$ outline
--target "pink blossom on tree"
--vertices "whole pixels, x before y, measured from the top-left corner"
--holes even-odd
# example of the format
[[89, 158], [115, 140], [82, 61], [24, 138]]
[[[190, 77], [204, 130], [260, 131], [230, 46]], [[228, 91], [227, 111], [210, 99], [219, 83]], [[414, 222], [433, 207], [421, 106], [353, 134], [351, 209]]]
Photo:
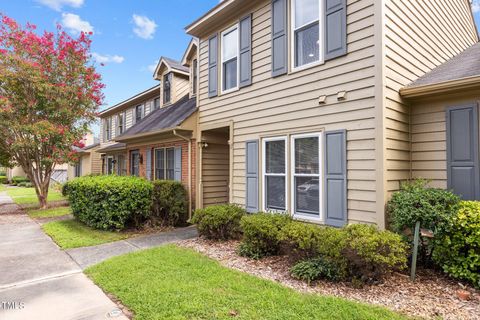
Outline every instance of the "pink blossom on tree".
[[89, 125], [95, 121], [98, 108], [103, 102], [104, 97], [102, 91], [105, 86], [91, 61], [90, 48], [91, 40], [88, 34], [82, 33], [75, 40], [58, 26], [56, 32], [46, 32], [38, 34], [34, 25], [27, 23], [24, 28], [14, 20], [4, 15], [0, 15], [0, 154], [2, 159], [10, 165], [20, 165], [34, 185], [41, 207], [46, 207], [50, 178], [55, 165], [75, 161], [78, 157], [72, 150], [73, 145], [79, 147], [83, 144], [82, 138], [88, 131]]

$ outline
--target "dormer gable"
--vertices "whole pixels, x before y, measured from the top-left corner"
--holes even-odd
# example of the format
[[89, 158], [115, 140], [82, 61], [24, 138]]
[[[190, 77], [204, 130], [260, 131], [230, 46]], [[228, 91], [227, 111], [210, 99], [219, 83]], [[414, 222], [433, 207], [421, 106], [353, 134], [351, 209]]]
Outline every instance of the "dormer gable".
[[190, 72], [189, 68], [184, 66], [178, 61], [165, 57], [161, 57], [154, 73], [154, 79], [161, 82], [160, 86], [161, 90], [160, 95], [160, 107], [165, 107], [175, 103], [190, 92]]

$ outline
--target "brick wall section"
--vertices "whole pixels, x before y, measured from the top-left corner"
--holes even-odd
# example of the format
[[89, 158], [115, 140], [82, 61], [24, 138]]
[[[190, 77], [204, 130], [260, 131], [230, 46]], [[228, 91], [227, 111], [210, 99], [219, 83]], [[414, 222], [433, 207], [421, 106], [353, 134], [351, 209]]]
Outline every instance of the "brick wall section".
[[[188, 190], [188, 142], [184, 140], [179, 140], [174, 142], [164, 143], [158, 143], [150, 144], [134, 147], [127, 147], [127, 152], [128, 156], [127, 163], [127, 170], [128, 174], [131, 174], [131, 169], [130, 162], [131, 158], [130, 155], [131, 151], [138, 150], [140, 154], [143, 158], [143, 161], [140, 165], [140, 177], [146, 177], [146, 151], [151, 148], [152, 152], [151, 154], [152, 158], [152, 178], [154, 175], [154, 149], [159, 148], [179, 147], [180, 145], [182, 148], [182, 183]], [[192, 141], [191, 156], [191, 174], [192, 178], [191, 185], [191, 199], [193, 208], [195, 204], [195, 198], [196, 172], [195, 168], [196, 160], [196, 155], [195, 140], [191, 140]]]

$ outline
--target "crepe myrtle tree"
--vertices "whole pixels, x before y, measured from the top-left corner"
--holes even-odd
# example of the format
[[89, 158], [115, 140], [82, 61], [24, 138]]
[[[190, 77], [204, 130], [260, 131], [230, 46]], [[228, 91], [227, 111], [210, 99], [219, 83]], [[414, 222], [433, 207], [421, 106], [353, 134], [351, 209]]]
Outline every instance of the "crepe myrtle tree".
[[46, 207], [50, 180], [54, 167], [59, 164], [75, 162], [77, 158], [73, 146], [83, 147], [82, 139], [87, 132], [89, 127], [95, 120], [98, 108], [103, 103], [103, 98], [101, 76], [97, 73], [91, 60], [90, 47], [90, 34], [82, 33], [76, 38], [70, 36], [58, 25], [56, 32], [37, 33], [34, 25], [21, 26], [14, 20], [4, 15], [0, 15], [0, 153], [5, 163], [22, 167], [35, 189], [41, 208]]

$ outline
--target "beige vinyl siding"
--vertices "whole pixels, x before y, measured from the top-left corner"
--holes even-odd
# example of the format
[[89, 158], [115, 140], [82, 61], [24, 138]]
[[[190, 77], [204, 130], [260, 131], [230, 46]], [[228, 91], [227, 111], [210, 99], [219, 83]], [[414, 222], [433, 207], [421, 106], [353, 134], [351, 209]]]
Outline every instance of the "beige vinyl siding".
[[[233, 121], [233, 172], [231, 198], [234, 203], [245, 205], [245, 142], [252, 139], [258, 139], [264, 136], [281, 136], [286, 134], [347, 129], [348, 191], [348, 216], [350, 221], [376, 222], [375, 191], [375, 110], [374, 87], [375, 80], [374, 33], [374, 0], [355, 1], [349, 0], [347, 11], [348, 55], [325, 63], [325, 64], [276, 78], [271, 78], [271, 1], [263, 1], [254, 7], [252, 26], [252, 85], [234, 92], [211, 99], [207, 95], [207, 83], [208, 35], [202, 37], [199, 48], [199, 66], [200, 70], [199, 87], [199, 126], [223, 122]], [[346, 101], [337, 101], [338, 91], [347, 91]], [[323, 95], [327, 96], [326, 104], [320, 106], [317, 99]], [[236, 22], [232, 20], [225, 28]]]
[[413, 104], [411, 117], [412, 121], [411, 132], [412, 130], [412, 176], [415, 178], [422, 178], [430, 180], [430, 184], [435, 187], [442, 188], [447, 188], [447, 162], [446, 139], [446, 109], [449, 107], [458, 106], [471, 103], [480, 100], [478, 93], [469, 93], [460, 95], [451, 95], [434, 99], [427, 101], [418, 101]]
[[205, 206], [228, 203], [229, 201], [228, 187], [229, 183], [229, 149], [228, 145], [214, 144], [209, 144], [208, 147], [203, 149], [202, 177], [203, 191], [203, 205]]
[[178, 76], [176, 76], [175, 79], [174, 93], [175, 95], [174, 101], [177, 101], [186, 95], [190, 94], [190, 81], [188, 77], [187, 78]]
[[98, 148], [98, 147], [91, 151], [91, 160], [90, 158], [91, 164], [91, 173], [94, 174], [100, 174], [102, 171], [102, 167], [101, 154], [95, 150], [99, 149]]
[[[478, 41], [475, 26], [471, 17], [469, 1], [465, 0], [447, 0], [443, 1], [429, 0], [420, 1], [412, 0], [387, 0], [385, 12], [386, 18], [385, 43], [385, 68], [386, 86], [385, 90], [386, 162], [386, 169], [387, 191], [390, 193], [399, 189], [400, 181], [410, 179], [412, 169], [411, 158], [418, 155], [410, 144], [413, 140], [414, 128], [409, 126], [414, 123], [413, 112], [411, 118], [409, 103], [403, 100], [399, 95], [399, 89], [461, 52]], [[425, 147], [432, 147], [425, 143]]]

